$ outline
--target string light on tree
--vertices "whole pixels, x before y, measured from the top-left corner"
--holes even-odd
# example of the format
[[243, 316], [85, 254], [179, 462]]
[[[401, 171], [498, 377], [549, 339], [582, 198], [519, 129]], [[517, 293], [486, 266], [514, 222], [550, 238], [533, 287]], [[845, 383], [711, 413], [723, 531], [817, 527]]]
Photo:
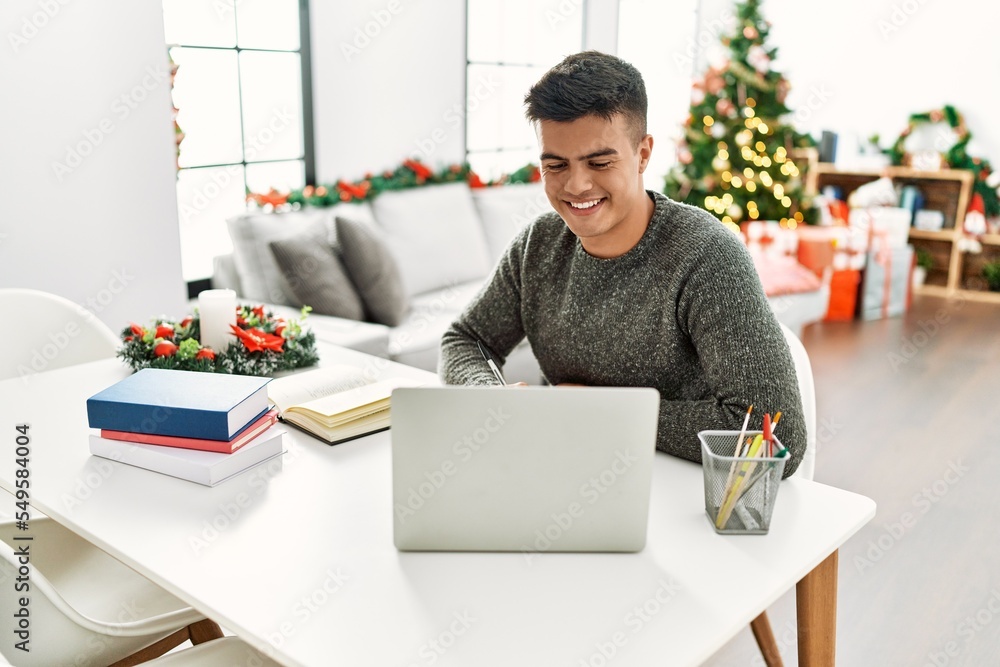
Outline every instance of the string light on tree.
[[685, 156], [666, 179], [665, 193], [675, 199], [703, 207], [723, 220], [737, 223], [743, 220], [783, 220], [803, 223], [811, 211], [803, 196], [803, 175], [788, 155], [793, 147], [814, 145], [809, 137], [797, 133], [781, 120], [790, 112], [784, 103], [789, 87], [783, 76], [770, 68], [777, 51], [766, 44], [771, 25], [760, 14], [760, 0], [746, 0], [736, 4], [736, 26], [732, 34], [723, 37], [722, 42], [729, 50], [728, 60], [720, 66], [710, 68], [693, 87], [690, 112], [678, 150], [678, 156]]

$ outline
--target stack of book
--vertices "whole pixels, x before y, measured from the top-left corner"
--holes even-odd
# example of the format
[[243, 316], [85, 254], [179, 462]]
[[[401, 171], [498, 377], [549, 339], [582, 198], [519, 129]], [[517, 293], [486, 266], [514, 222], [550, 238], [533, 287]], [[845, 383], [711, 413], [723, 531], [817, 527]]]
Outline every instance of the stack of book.
[[266, 378], [158, 369], [144, 369], [87, 399], [89, 427], [100, 430], [90, 436], [90, 453], [117, 461], [211, 486], [256, 465], [281, 455], [283, 451], [282, 428], [272, 428], [278, 418], [278, 411], [269, 407]]

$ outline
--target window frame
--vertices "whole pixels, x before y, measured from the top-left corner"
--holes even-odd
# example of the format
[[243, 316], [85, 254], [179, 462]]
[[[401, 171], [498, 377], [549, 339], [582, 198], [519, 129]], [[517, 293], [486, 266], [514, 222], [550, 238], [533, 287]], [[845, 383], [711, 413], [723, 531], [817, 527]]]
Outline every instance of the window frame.
[[[245, 149], [240, 161], [223, 162], [185, 167], [178, 166], [176, 173], [213, 168], [242, 167], [244, 191], [247, 187], [246, 170], [249, 165], [302, 161], [305, 183], [315, 183], [316, 169], [315, 136], [313, 105], [312, 63], [309, 0], [298, 0], [299, 26], [299, 45], [297, 49], [271, 49], [239, 46], [237, 22], [237, 44], [231, 47], [210, 46], [181, 43], [166, 44], [168, 49], [178, 48], [223, 51], [230, 51], [236, 54], [236, 71], [239, 94], [239, 119], [241, 146], [245, 146], [245, 136], [240, 54], [244, 52], [298, 54], [300, 62], [301, 115], [303, 148], [301, 156], [290, 158], [264, 159], [247, 161]], [[200, 291], [211, 288], [211, 276], [186, 282], [189, 300], [195, 298]], [[234, 17], [238, 11], [238, 3], [233, 2]]]
[[[537, 145], [519, 146], [497, 146], [489, 149], [481, 148], [469, 150], [469, 123], [470, 115], [468, 94], [469, 66], [524, 67], [530, 68], [546, 66], [542, 63], [472, 60], [469, 56], [469, 28], [470, 14], [469, 5], [476, 0], [465, 0], [465, 75], [463, 79], [464, 121], [464, 129], [462, 150], [465, 163], [470, 164], [470, 156], [477, 155], [500, 155], [507, 153], [529, 151], [537, 149]], [[581, 22], [580, 49], [585, 48], [587, 31], [588, 0], [580, 0]]]

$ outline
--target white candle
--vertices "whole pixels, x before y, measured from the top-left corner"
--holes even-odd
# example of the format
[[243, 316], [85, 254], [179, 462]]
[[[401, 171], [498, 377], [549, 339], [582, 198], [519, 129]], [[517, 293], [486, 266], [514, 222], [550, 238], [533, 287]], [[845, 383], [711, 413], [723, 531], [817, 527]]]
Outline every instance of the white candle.
[[230, 289], [213, 289], [203, 291], [199, 294], [200, 338], [202, 346], [211, 348], [214, 352], [223, 352], [234, 339], [230, 326], [236, 324], [236, 292]]

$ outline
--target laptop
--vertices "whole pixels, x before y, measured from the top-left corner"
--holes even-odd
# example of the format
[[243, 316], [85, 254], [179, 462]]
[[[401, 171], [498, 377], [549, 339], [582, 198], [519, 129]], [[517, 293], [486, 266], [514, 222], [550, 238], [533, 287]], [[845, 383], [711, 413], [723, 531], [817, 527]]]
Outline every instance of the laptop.
[[645, 547], [652, 467], [658, 422], [659, 393], [651, 388], [453, 387], [398, 388], [391, 393], [394, 543], [402, 551], [520, 551], [527, 554], [547, 552], [637, 552]]

